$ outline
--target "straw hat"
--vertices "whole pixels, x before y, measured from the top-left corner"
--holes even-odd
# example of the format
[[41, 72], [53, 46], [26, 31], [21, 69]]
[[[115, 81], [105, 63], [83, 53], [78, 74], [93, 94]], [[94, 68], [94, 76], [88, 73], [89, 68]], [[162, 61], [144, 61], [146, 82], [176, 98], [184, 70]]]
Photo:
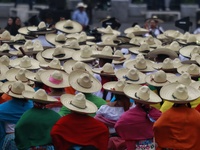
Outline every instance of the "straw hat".
[[56, 46], [61, 46], [67, 42], [66, 39], [66, 38], [65, 34], [61, 33], [57, 34], [46, 34], [45, 37], [47, 41], [48, 42], [53, 45]]
[[187, 86], [179, 83], [172, 83], [162, 87], [160, 91], [160, 96], [164, 99], [171, 102], [176, 103], [188, 103], [195, 100], [200, 97], [200, 93], [199, 90], [198, 90], [191, 86]]
[[176, 41], [173, 41], [170, 45], [166, 45], [165, 47], [170, 49], [170, 50], [174, 51], [178, 53], [181, 48], [180, 44]]
[[84, 46], [82, 45], [83, 46], [80, 45], [79, 44], [79, 43], [77, 39], [74, 39], [68, 42], [61, 47], [66, 48], [67, 48], [75, 50], [79, 50], [82, 49], [80, 48]]
[[76, 7], [78, 8], [83, 7], [83, 8], [87, 8], [87, 5], [81, 2], [79, 2]]
[[168, 30], [163, 33], [166, 37], [173, 39], [175, 39], [180, 36], [183, 36], [183, 34], [177, 30]]
[[66, 33], [74, 33], [81, 32], [82, 30], [82, 25], [77, 22], [70, 20], [63, 20], [65, 21], [60, 21], [55, 24], [55, 28], [60, 31]]
[[90, 46], [86, 45], [83, 47], [82, 47], [80, 51], [74, 51], [73, 55], [72, 56], [73, 59], [77, 61], [88, 62], [95, 60], [94, 56], [93, 58], [92, 55], [92, 50]]
[[134, 68], [130, 69], [130, 70], [126, 68], [121, 68], [123, 69], [118, 69], [115, 73], [117, 78], [121, 80], [125, 80], [127, 83], [136, 84], [144, 84], [146, 82], [145, 79], [146, 75], [143, 73]]
[[48, 86], [54, 88], [64, 88], [69, 86], [68, 78], [68, 74], [62, 71], [54, 70], [48, 70], [44, 71], [40, 74], [40, 78], [42, 82], [43, 83]]
[[96, 44], [101, 47], [102, 46], [109, 46], [116, 47], [117, 45], [118, 44], [114, 43], [114, 39], [111, 37], [107, 37], [101, 42]]
[[30, 91], [34, 92], [34, 89], [26, 84], [21, 82], [22, 81], [10, 81], [3, 83], [3, 85], [1, 86], [1, 90], [5, 93], [12, 97], [19, 98], [24, 98], [22, 94], [22, 92], [26, 90], [26, 91]]
[[23, 58], [18, 58], [12, 61], [11, 60], [10, 66], [17, 68], [22, 68], [30, 70], [38, 69], [40, 68], [39, 66], [39, 62], [36, 60], [32, 58], [29, 58], [29, 57], [25, 55], [26, 56], [21, 57]]
[[95, 113], [98, 109], [96, 105], [85, 98], [85, 95], [83, 93], [79, 93], [75, 95], [67, 94], [65, 94], [61, 96], [61, 103], [70, 110], [80, 113], [83, 113], [88, 114]]
[[69, 75], [72, 71], [79, 70], [87, 71], [91, 74], [93, 74], [91, 67], [87, 64], [83, 62], [77, 61], [71, 59], [71, 60], [66, 61], [63, 65], [63, 67], [66, 73], [67, 72]]
[[0, 80], [5, 80], [6, 78], [6, 72], [10, 69], [8, 67], [2, 64], [0, 64]]
[[182, 65], [182, 66], [177, 68], [178, 73], [182, 74], [182, 73], [186, 72], [190, 74], [192, 78], [193, 77], [199, 77], [200, 75], [200, 67], [195, 64], [189, 64], [191, 65], [187, 64], [186, 64]]
[[113, 51], [111, 47], [110, 46], [106, 46], [101, 50], [103, 51], [99, 51], [93, 52], [92, 57], [104, 59], [120, 59], [121, 56], [117, 55], [113, 55]]
[[140, 57], [142, 58], [138, 58], [137, 56], [137, 58], [133, 60], [129, 60], [124, 63], [126, 64], [124, 64], [126, 68], [130, 69], [135, 68], [142, 72], [150, 72], [155, 70], [153, 67], [153, 63], [155, 63], [149, 60], [145, 60], [147, 59]]
[[189, 85], [197, 89], [198, 90], [200, 90], [200, 81], [197, 81], [193, 82]]
[[193, 34], [189, 34], [185, 40], [179, 40], [177, 41], [183, 45], [198, 45], [199, 44], [197, 38], [196, 39], [196, 35]]
[[147, 43], [144, 43], [139, 46], [141, 47], [132, 47], [128, 49], [131, 53], [137, 54], [141, 53], [144, 54], [144, 55], [153, 50], [152, 47], [151, 49]]
[[133, 38], [128, 42], [131, 44], [133, 45], [131, 46], [140, 46], [141, 44], [141, 38], [139, 37], [137, 38]]
[[10, 66], [10, 62], [11, 62], [8, 56], [4, 55], [0, 57], [0, 65], [4, 65], [8, 67]]
[[0, 53], [1, 55], [9, 52], [10, 50], [10, 46], [6, 43], [4, 43], [4, 44], [0, 46]]
[[13, 40], [14, 40], [14, 43], [20, 43], [20, 44], [25, 42], [26, 40], [24, 35], [20, 34], [16, 34]]
[[126, 34], [131, 33], [133, 33], [135, 35], [142, 35], [149, 32], [147, 29], [142, 28], [138, 25], [134, 25], [136, 26], [125, 29], [124, 33]]
[[106, 28], [97, 28], [97, 31], [104, 34], [109, 34], [120, 35], [120, 32], [116, 30], [112, 29], [112, 27], [108, 25]]
[[180, 52], [180, 54], [186, 57], [190, 58], [192, 55], [193, 54], [195, 53], [200, 54], [200, 47], [198, 46], [192, 45], [188, 45], [190, 46], [186, 46], [182, 48], [181, 48], [179, 52]]
[[69, 82], [70, 86], [71, 86], [76, 90], [80, 92], [87, 93], [93, 93], [98, 91], [101, 90], [102, 86], [100, 82], [95, 78], [94, 77], [94, 76], [89, 73], [85, 71], [79, 70], [75, 70], [77, 71], [72, 71], [69, 76]]
[[86, 34], [87, 33], [83, 31], [79, 33], [67, 34], [66, 37], [67, 39], [76, 38], [74, 39], [79, 39], [81, 37], [85, 37], [86, 40], [93, 40], [96, 38], [93, 36], [89, 36]]
[[3, 41], [10, 41], [12, 39], [11, 35], [9, 31], [5, 30], [1, 35], [0, 33], [0, 40]]
[[64, 70], [63, 67], [62, 65], [61, 67], [61, 64], [58, 58], [53, 58], [53, 60], [52, 60], [48, 63], [41, 63], [39, 64], [41, 68], [46, 69], [51, 69], [60, 70]]
[[40, 78], [41, 73], [45, 71], [46, 70], [40, 69], [36, 72], [27, 72], [25, 73], [25, 77], [30, 80], [36, 82], [40, 82], [41, 83], [42, 82]]
[[155, 15], [153, 16], [152, 17], [147, 19], [146, 22], [151, 22], [149, 21], [153, 20], [159, 23], [163, 23], [164, 21], [160, 19]]
[[152, 85], [156, 87], [161, 87], [165, 85], [170, 83], [171, 82], [170, 79], [174, 77], [176, 77], [176, 75], [171, 73], [166, 73], [162, 70], [160, 70], [152, 74], [146, 76], [146, 83], [149, 83], [147, 84]]
[[111, 65], [113, 64], [107, 63], [105, 64], [104, 65], [102, 68], [96, 68], [92, 69], [93, 72], [97, 74], [99, 74], [103, 76], [115, 76], [114, 67]]
[[22, 94], [25, 98], [31, 100], [35, 102], [42, 103], [46, 103], [44, 104], [48, 103], [46, 104], [51, 103], [57, 102], [59, 101], [51, 96], [47, 95], [46, 91], [43, 89], [39, 89], [39, 90], [32, 92], [34, 91], [23, 91]]
[[41, 63], [49, 63], [51, 60], [46, 59], [42, 57], [42, 52], [38, 52], [36, 55], [36, 59]]
[[160, 103], [162, 100], [156, 93], [150, 90], [148, 86], [134, 85], [126, 85], [124, 89], [124, 93], [129, 97], [133, 99], [135, 99], [133, 100], [139, 103], [150, 104]]
[[194, 82], [196, 81], [192, 80], [190, 74], [186, 72], [185, 72], [183, 73], [179, 76], [173, 77], [170, 78], [170, 82], [172, 83], [177, 82], [181, 84], [188, 85], [189, 85]]
[[119, 56], [120, 56], [120, 58], [116, 60], [114, 60], [113, 59], [112, 64], [117, 64], [115, 65], [120, 64], [121, 64], [130, 59], [131, 55], [132, 54], [126, 54], [126, 55], [121, 52], [120, 50], [116, 50], [114, 53], [114, 55]]
[[145, 38], [143, 39], [145, 40], [141, 41], [141, 44], [144, 44], [145, 43], [149, 45], [149, 47], [154, 48], [156, 48], [162, 45], [162, 42], [159, 40], [151, 36], [149, 36]]
[[50, 60], [52, 60], [54, 58], [58, 58], [56, 59], [63, 60], [70, 59], [72, 56], [74, 52], [74, 50], [60, 47], [55, 47], [57, 48], [53, 48], [47, 49], [43, 51], [42, 52], [41, 54], [43, 58]]
[[104, 89], [113, 93], [116, 94], [124, 95], [124, 91], [123, 90], [126, 85], [126, 82], [121, 80], [119, 81], [114, 81], [108, 82], [103, 85], [103, 89]]

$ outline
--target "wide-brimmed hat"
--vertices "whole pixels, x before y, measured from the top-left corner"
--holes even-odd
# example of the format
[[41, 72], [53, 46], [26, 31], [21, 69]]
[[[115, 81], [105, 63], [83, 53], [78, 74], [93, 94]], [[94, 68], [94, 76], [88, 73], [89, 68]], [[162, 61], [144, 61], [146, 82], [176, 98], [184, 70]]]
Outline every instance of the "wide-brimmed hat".
[[81, 32], [82, 30], [82, 25], [75, 21], [69, 20], [63, 20], [65, 21], [60, 21], [55, 24], [55, 28], [60, 31], [66, 33], [74, 33]]
[[0, 57], [0, 65], [4, 65], [8, 67], [10, 67], [10, 62], [11, 62], [10, 58], [6, 55], [4, 55]]
[[131, 84], [133, 85], [128, 85], [124, 87], [124, 92], [127, 96], [131, 98], [135, 101], [139, 103], [150, 104], [160, 103], [162, 100], [156, 93], [150, 90], [148, 86], [135, 85]]
[[105, 65], [101, 68], [93, 68], [92, 71], [97, 74], [99, 74], [103, 76], [115, 76], [114, 67], [111, 65], [113, 64], [108, 63], [104, 64]]
[[120, 35], [120, 31], [119, 31], [112, 29], [112, 27], [108, 25], [106, 28], [97, 28], [97, 31], [104, 34], [109, 34]]
[[126, 68], [120, 68], [122, 69], [118, 69], [115, 73], [117, 78], [121, 80], [125, 80], [127, 83], [134, 84], [144, 84], [146, 82], [145, 79], [146, 75], [143, 73], [134, 68], [130, 69], [130, 70]]
[[180, 54], [186, 57], [190, 58], [192, 55], [193, 54], [195, 53], [200, 54], [200, 47], [198, 46], [192, 45], [188, 45], [190, 46], [186, 46], [182, 48], [181, 48], [179, 52], [180, 52]]
[[81, 37], [86, 37], [84, 38], [88, 41], [89, 40], [93, 40], [96, 38], [93, 36], [87, 35], [86, 32], [82, 31], [83, 32], [77, 33], [68, 34], [66, 35], [67, 39], [73, 38], [78, 39]]
[[164, 21], [158, 18], [159, 17], [155, 15], [150, 18], [146, 19], [146, 22], [151, 22], [149, 21], [153, 20], [159, 23], [163, 23]]
[[98, 109], [96, 105], [90, 101], [86, 99], [84, 94], [83, 93], [79, 93], [75, 95], [67, 94], [63, 94], [61, 97], [61, 103], [70, 110], [81, 113], [89, 114], [91, 113], [95, 113]]
[[48, 86], [54, 88], [64, 88], [69, 86], [68, 78], [68, 74], [62, 71], [54, 70], [48, 70], [44, 71], [40, 74], [40, 78], [42, 82], [43, 83]]
[[118, 55], [113, 55], [113, 51], [111, 47], [110, 46], [106, 46], [101, 50], [103, 51], [97, 51], [93, 52], [92, 57], [104, 59], [120, 59], [120, 56]]
[[53, 48], [47, 49], [43, 51], [42, 52], [41, 54], [43, 58], [50, 60], [52, 60], [54, 58], [58, 58], [56, 59], [63, 60], [70, 59], [72, 56], [74, 52], [74, 50], [60, 47], [55, 47], [57, 48]]
[[111, 37], [107, 37], [101, 42], [96, 44], [101, 47], [101, 46], [105, 47], [103, 46], [109, 46], [116, 47], [117, 45], [118, 44], [114, 43], [114, 39]]
[[152, 47], [151, 49], [147, 43], [144, 43], [139, 46], [141, 47], [135, 46], [128, 49], [131, 53], [137, 54], [141, 53], [145, 55], [146, 54], [153, 50]]
[[31, 70], [39, 69], [40, 68], [39, 66], [39, 62], [36, 60], [32, 58], [29, 58], [29, 57], [25, 55], [26, 56], [21, 57], [23, 58], [18, 58], [14, 60], [11, 61], [10, 66], [17, 68], [22, 68], [26, 69]]
[[79, 2], [76, 7], [79, 8], [80, 7], [87, 8], [87, 5], [82, 2]]
[[129, 60], [124, 63], [126, 64], [124, 64], [126, 68], [130, 69], [135, 68], [142, 72], [150, 72], [155, 70], [153, 67], [153, 63], [155, 63], [149, 60], [145, 60], [147, 59], [140, 57], [142, 58], [137, 58], [133, 60]]
[[121, 64], [130, 59], [131, 55], [132, 54], [123, 54], [120, 50], [116, 50], [114, 53], [114, 55], [116, 55], [120, 56], [120, 58], [116, 60], [114, 60], [113, 59], [112, 64], [118, 65], [116, 64]]
[[149, 45], [149, 47], [154, 48], [156, 48], [162, 45], [162, 42], [159, 40], [151, 36], [147, 36], [149, 37], [144, 38], [142, 42], [141, 40], [141, 44], [144, 44], [145, 43]]
[[4, 44], [0, 46], [0, 55], [8, 55], [10, 53], [7, 53], [11, 50], [10, 46], [6, 43], [4, 43]]
[[25, 36], [26, 39], [34, 39], [38, 37], [39, 36], [35, 34], [31, 34], [27, 28], [28, 27], [22, 27], [18, 29], [18, 33], [19, 33]]
[[103, 85], [103, 89], [104, 89], [113, 93], [116, 94], [124, 95], [124, 91], [123, 90], [126, 85], [127, 85], [125, 81], [121, 80], [119, 81], [114, 81], [108, 82]]
[[46, 104], [51, 103], [57, 102], [59, 101], [55, 98], [51, 96], [47, 95], [46, 91], [43, 89], [39, 89], [39, 90], [32, 92], [34, 91], [23, 91], [22, 94], [24, 97], [25, 98], [31, 100], [35, 102], [42, 103], [46, 103], [44, 104], [48, 103]]
[[88, 72], [80, 70], [75, 70], [77, 71], [72, 71], [69, 76], [69, 84], [76, 90], [80, 92], [87, 93], [93, 93], [98, 91], [101, 90], [102, 86], [100, 82], [92, 75]]
[[67, 60], [63, 65], [63, 67], [66, 73], [67, 72], [69, 75], [72, 71], [79, 70], [87, 71], [92, 74], [93, 74], [91, 67], [87, 64], [83, 62], [77, 61], [70, 59], [72, 60]]
[[[61, 47], [66, 48], [67, 48], [75, 50], [80, 50], [82, 46], [83, 48], [84, 45], [79, 45], [79, 43], [77, 39], [74, 39], [69, 41]], [[84, 44], [86, 45], [88, 44]]]
[[200, 67], [195, 64], [185, 64], [177, 68], [178, 73], [182, 74], [182, 73], [186, 72], [190, 74], [192, 78], [193, 77], [199, 77], [200, 75]]
[[147, 84], [152, 85], [156, 87], [161, 87], [165, 85], [170, 83], [171, 82], [170, 80], [171, 78], [177, 76], [174, 74], [170, 73], [166, 73], [162, 70], [160, 70], [156, 72], [146, 76], [146, 83], [149, 83]]
[[167, 37], [172, 39], [176, 39], [178, 37], [183, 35], [180, 31], [176, 30], [166, 30], [166, 32], [165, 30], [163, 34]]
[[0, 35], [0, 41], [5, 41], [3, 42], [7, 41], [11, 41], [13, 38], [13, 36], [11, 36], [10, 32], [6, 30], [1, 34]]
[[6, 72], [10, 69], [8, 67], [2, 64], [0, 64], [0, 80], [5, 80], [6, 78]]
[[34, 92], [34, 89], [26, 84], [21, 82], [22, 81], [8, 81], [2, 84], [4, 85], [1, 86], [1, 90], [5, 93], [12, 97], [19, 98], [24, 98], [22, 94], [22, 92], [26, 90], [26, 91], [30, 91]]
[[199, 43], [197, 39], [196, 35], [192, 34], [189, 34], [186, 39], [187, 40], [178, 40], [179, 43], [183, 45], [199, 45]]
[[41, 68], [46, 69], [51, 69], [60, 70], [64, 70], [64, 69], [60, 62], [58, 58], [53, 58], [53, 60], [52, 60], [48, 63], [41, 63], [39, 64]]
[[170, 44], [165, 46], [165, 47], [170, 49], [171, 50], [176, 52], [179, 53], [179, 50], [183, 47], [181, 46], [180, 45], [177, 41], [174, 41]]
[[27, 78], [32, 81], [36, 82], [40, 82], [41, 83], [42, 82], [40, 78], [41, 73], [45, 71], [46, 70], [40, 69], [38, 70], [36, 71], [38, 72], [30, 72], [30, 71], [25, 73], [26, 78]]
[[196, 81], [191, 79], [191, 75], [189, 73], [185, 72], [183, 73], [179, 76], [173, 77], [170, 78], [170, 82], [172, 83], [177, 82], [181, 84], [188, 85], [192, 84], [192, 83]]
[[191, 86], [187, 86], [179, 83], [172, 83], [162, 87], [160, 91], [160, 96], [164, 99], [171, 102], [176, 103], [188, 103], [195, 100], [200, 97], [200, 91], [195, 88]]
[[83, 47], [82, 47], [80, 51], [74, 51], [73, 55], [72, 56], [73, 59], [77, 61], [88, 62], [95, 60], [97, 58], [92, 57], [92, 48], [90, 46], [86, 45]]
[[57, 34], [46, 34], [45, 37], [47, 41], [51, 44], [55, 46], [60, 46], [64, 45], [67, 41], [66, 42], [66, 37], [64, 33], [61, 33]]
[[42, 52], [38, 52], [36, 55], [36, 60], [40, 61], [38, 62], [41, 63], [49, 63], [51, 60], [46, 59], [42, 57]]
[[133, 33], [135, 35], [142, 35], [149, 32], [149, 30], [142, 28], [138, 25], [134, 25], [136, 26], [125, 29], [124, 33], [126, 34], [131, 33]]

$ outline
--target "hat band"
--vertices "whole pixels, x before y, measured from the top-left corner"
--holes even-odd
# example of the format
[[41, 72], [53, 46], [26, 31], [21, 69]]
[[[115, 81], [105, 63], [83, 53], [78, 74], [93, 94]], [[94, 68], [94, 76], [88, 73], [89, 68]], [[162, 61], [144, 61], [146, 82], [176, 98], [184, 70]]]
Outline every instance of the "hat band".
[[75, 107], [79, 109], [86, 109], [87, 107], [86, 105], [84, 108], [77, 106], [72, 103], [72, 101], [70, 101], [70, 104]]
[[155, 80], [152, 76], [150, 80], [150, 81], [154, 81], [155, 83], [165, 83], [169, 80], [161, 81], [163, 82], [158, 81], [155, 81]]
[[[92, 86], [92, 84], [87, 84], [87, 86], [83, 86], [79, 81], [78, 79], [77, 81], [78, 85], [79, 85], [84, 88], [91, 88]], [[91, 82], [93, 82], [92, 80]]]
[[29, 82], [28, 78], [27, 80], [21, 80], [16, 77], [18, 76], [15, 76], [15, 79], [18, 81], [20, 81], [24, 83]]
[[126, 75], [122, 77], [127, 81], [127, 80], [132, 81], [134, 82], [139, 81], [139, 77], [137, 80], [135, 80], [128, 78]]
[[18, 95], [22, 95], [22, 93], [17, 93], [13, 91], [12, 90], [12, 85], [9, 85], [8, 87], [8, 91], [5, 93], [9, 94], [7, 93], [12, 92], [14, 94]]
[[54, 84], [58, 84], [57, 85], [61, 83], [63, 80], [64, 79], [58, 80], [60, 79], [56, 79], [51, 76], [50, 75], [49, 80], [50, 82]]
[[[135, 97], [139, 99], [140, 100], [145, 100], [141, 98], [137, 95], [137, 91], [135, 94]], [[148, 98], [146, 101], [148, 101], [150, 99]]]
[[[174, 99], [181, 100], [183, 100], [184, 99], [178, 99], [176, 96], [175, 97], [173, 93], [172, 96]], [[185, 100], [189, 99], [188, 98], [188, 97], [185, 99], [184, 100]]]

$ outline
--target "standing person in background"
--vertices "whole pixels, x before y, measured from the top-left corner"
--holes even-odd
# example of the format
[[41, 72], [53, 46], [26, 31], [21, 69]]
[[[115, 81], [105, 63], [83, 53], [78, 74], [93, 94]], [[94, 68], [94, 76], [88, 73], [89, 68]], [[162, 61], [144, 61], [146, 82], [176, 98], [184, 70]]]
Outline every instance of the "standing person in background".
[[84, 31], [88, 26], [89, 20], [89, 19], [85, 10], [86, 7], [87, 9], [87, 5], [83, 4], [85, 3], [79, 2], [81, 3], [78, 3], [76, 7], [77, 7], [77, 10], [74, 11], [72, 16], [72, 20], [76, 21], [82, 25]]
[[94, 7], [96, 3], [96, 0], [82, 0], [84, 4], [86, 4], [88, 6], [86, 10], [87, 13], [89, 18], [89, 24], [92, 24], [93, 17], [92, 19], [93, 16], [92, 15], [92, 10]]

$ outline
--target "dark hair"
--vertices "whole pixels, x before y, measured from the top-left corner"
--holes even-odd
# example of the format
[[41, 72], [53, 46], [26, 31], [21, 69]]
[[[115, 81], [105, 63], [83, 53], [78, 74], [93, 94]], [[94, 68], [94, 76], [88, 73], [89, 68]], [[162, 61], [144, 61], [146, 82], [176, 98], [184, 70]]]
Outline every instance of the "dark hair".
[[191, 104], [189, 103], [183, 104], [179, 104], [175, 103], [174, 102], [173, 107], [179, 107], [183, 105], [187, 106], [187, 107], [191, 108]]

